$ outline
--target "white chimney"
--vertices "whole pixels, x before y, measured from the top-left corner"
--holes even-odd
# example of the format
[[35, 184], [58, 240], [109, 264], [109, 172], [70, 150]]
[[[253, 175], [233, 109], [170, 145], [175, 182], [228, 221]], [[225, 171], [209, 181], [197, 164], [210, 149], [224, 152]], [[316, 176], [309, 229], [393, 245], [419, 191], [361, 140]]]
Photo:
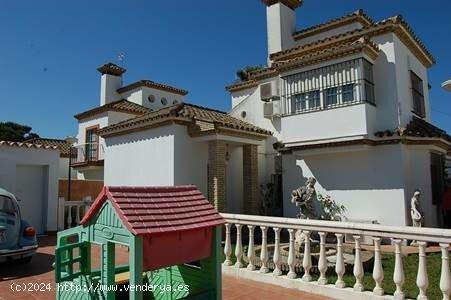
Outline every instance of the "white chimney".
[[294, 46], [294, 41], [293, 37], [296, 27], [296, 16], [295, 9], [302, 5], [302, 0], [263, 0], [261, 1], [267, 5], [267, 27], [268, 49], [268, 55], [290, 48]]
[[96, 69], [102, 74], [101, 77], [100, 104], [101, 106], [114, 101], [119, 100], [121, 97], [119, 93], [117, 93], [117, 89], [122, 88], [122, 75], [127, 70], [113, 63], [108, 63], [101, 66]]

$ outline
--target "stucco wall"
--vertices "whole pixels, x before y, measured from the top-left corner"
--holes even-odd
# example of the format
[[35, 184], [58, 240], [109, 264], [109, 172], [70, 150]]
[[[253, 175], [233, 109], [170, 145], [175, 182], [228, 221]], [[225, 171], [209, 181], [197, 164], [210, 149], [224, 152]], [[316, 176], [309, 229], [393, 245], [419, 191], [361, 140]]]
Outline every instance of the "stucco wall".
[[304, 184], [308, 177], [315, 177], [318, 181], [316, 187], [318, 192], [329, 195], [338, 202], [346, 206], [347, 210], [346, 216], [350, 219], [357, 220], [376, 220], [382, 224], [391, 225], [406, 225], [405, 210], [404, 179], [402, 150], [400, 144], [357, 149], [350, 148], [348, 152], [332, 153], [315, 154], [314, 151], [301, 156], [283, 155], [284, 215], [294, 218], [298, 209], [290, 203], [292, 190]]
[[55, 150], [47, 150], [31, 148], [22, 148], [16, 147], [0, 146], [0, 186], [14, 194], [20, 189], [25, 189], [26, 186], [17, 187], [16, 166], [39, 166], [43, 167], [44, 181], [43, 185], [44, 193], [43, 197], [44, 201], [43, 216], [43, 231], [52, 231], [56, 230], [57, 218], [58, 184], [59, 151]]
[[[133, 102], [146, 107], [156, 110], [165, 107], [173, 105], [175, 100], [178, 104], [184, 101], [184, 96], [156, 89], [145, 87], [140, 87], [123, 93], [122, 92], [121, 96], [129, 101]], [[151, 95], [154, 95], [155, 101], [151, 102], [147, 99]], [[163, 97], [167, 99], [167, 104], [165, 105], [162, 104], [161, 100]]]

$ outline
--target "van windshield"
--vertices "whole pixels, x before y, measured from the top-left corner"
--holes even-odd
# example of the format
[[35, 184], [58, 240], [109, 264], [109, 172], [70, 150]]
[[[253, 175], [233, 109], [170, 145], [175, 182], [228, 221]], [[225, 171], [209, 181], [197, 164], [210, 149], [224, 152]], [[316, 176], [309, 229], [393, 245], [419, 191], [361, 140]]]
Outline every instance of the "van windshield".
[[0, 195], [0, 212], [1, 212], [14, 215], [16, 214], [16, 209], [12, 199], [8, 197]]

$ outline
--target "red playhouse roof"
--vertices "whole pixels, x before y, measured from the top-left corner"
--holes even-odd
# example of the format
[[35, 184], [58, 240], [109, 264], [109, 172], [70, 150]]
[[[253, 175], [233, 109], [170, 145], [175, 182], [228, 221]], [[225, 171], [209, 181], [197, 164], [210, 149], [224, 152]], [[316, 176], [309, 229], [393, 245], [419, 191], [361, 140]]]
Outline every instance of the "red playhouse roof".
[[87, 224], [98, 212], [105, 201], [109, 200], [125, 227], [133, 234], [137, 236], [142, 236], [143, 266], [144, 271], [154, 270], [169, 266], [192, 262], [209, 257], [211, 255], [213, 236], [213, 228], [226, 222], [195, 186], [179, 186], [177, 187], [104, 187], [95, 201], [82, 220], [80, 224]]
[[175, 187], [104, 187], [80, 223], [85, 224], [95, 216], [106, 200], [110, 200], [119, 217], [128, 230], [135, 235], [149, 235], [205, 228], [218, 226], [226, 223], [220, 215], [198, 189], [194, 186], [177, 186]]

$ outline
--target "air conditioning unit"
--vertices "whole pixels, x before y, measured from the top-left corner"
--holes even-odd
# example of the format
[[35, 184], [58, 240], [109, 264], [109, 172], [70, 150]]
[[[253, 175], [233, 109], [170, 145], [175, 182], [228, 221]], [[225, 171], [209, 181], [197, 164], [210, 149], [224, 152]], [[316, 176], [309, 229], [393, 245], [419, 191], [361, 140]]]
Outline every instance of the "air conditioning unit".
[[272, 119], [276, 117], [280, 117], [281, 113], [281, 106], [280, 101], [270, 101], [272, 102], [268, 102], [264, 103], [264, 117], [270, 119]]
[[271, 100], [276, 100], [280, 99], [279, 97], [279, 93], [277, 83], [277, 81], [272, 81], [274, 82], [271, 82], [260, 85], [260, 92], [261, 100], [267, 102]]

